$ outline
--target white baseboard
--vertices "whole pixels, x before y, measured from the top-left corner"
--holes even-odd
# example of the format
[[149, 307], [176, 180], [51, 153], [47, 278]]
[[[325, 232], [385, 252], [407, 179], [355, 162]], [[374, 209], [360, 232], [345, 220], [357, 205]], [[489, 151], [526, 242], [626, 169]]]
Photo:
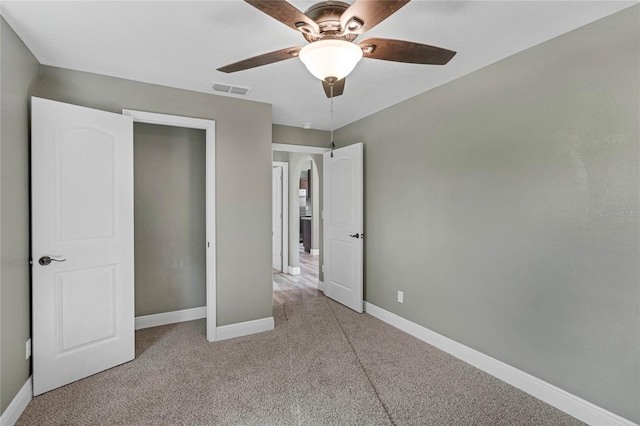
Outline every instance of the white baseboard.
[[627, 426], [632, 426], [636, 424], [594, 404], [520, 370], [455, 341], [417, 324], [365, 301], [365, 309], [367, 313], [425, 342], [440, 349], [497, 378], [553, 406], [590, 425]]
[[310, 249], [310, 255], [315, 256], [319, 256], [320, 252], [320, 250], [318, 249]]
[[322, 291], [324, 294], [325, 290], [325, 283], [322, 281], [318, 281], [318, 290]]
[[253, 334], [275, 329], [274, 328], [274, 317], [268, 317], [266, 318], [238, 323], [216, 327], [217, 335], [216, 341], [219, 341]]
[[289, 266], [288, 269], [288, 273], [291, 275], [300, 275], [300, 267], [295, 267]]
[[170, 324], [204, 318], [207, 316], [207, 309], [205, 305], [204, 307], [200, 307], [169, 312], [136, 317], [135, 318], [135, 328], [136, 330]]
[[0, 426], [14, 426], [21, 414], [22, 414], [33, 397], [32, 382], [32, 377], [30, 376], [4, 412], [0, 417]]

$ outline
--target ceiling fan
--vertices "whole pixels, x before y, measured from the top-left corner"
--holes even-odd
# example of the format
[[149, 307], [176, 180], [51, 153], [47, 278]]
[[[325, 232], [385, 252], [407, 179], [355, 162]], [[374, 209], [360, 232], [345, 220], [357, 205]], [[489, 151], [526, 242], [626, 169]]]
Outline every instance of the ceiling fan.
[[327, 97], [340, 96], [344, 90], [346, 76], [351, 72], [362, 57], [390, 61], [419, 64], [446, 65], [457, 52], [437, 47], [407, 41], [382, 38], [368, 38], [356, 44], [352, 42], [359, 36], [372, 28], [390, 16], [411, 0], [356, 0], [351, 5], [341, 1], [323, 1], [312, 6], [304, 13], [284, 0], [244, 0], [249, 4], [293, 29], [300, 32], [309, 43], [303, 47], [290, 47], [249, 58], [218, 68], [221, 72], [232, 73], [298, 57], [312, 74], [321, 80]]

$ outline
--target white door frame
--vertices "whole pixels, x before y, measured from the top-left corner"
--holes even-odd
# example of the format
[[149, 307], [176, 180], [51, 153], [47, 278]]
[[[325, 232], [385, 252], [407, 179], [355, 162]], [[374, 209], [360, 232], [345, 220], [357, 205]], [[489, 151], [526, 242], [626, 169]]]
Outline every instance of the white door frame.
[[[282, 240], [282, 272], [286, 273], [288, 272], [289, 242], [289, 219], [288, 215], [289, 207], [289, 200], [288, 202], [289, 194], [289, 164], [286, 162], [273, 161], [273, 167], [282, 167], [283, 171], [281, 184], [282, 195], [281, 218]], [[273, 203], [273, 196], [272, 201]]]
[[206, 140], [206, 237], [207, 244], [206, 251], [206, 326], [207, 340], [211, 342], [216, 341], [216, 241], [215, 216], [216, 212], [215, 203], [215, 121], [203, 119], [123, 109], [121, 114], [133, 117], [133, 122], [181, 127], [205, 130]]

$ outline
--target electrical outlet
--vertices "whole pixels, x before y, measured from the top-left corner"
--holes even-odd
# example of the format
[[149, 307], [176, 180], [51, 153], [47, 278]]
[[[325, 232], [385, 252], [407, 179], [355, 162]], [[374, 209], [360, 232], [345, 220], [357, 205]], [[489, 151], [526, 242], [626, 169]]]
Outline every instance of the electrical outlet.
[[397, 296], [397, 300], [399, 303], [403, 303], [403, 295], [404, 297], [403, 291], [398, 291]]
[[26, 354], [25, 359], [29, 359], [31, 356], [31, 339], [28, 339], [26, 343]]

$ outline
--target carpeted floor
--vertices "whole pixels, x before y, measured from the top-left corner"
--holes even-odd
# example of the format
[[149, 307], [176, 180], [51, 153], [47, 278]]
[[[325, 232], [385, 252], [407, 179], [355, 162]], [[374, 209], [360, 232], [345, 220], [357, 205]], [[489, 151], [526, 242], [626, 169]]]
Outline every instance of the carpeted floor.
[[265, 333], [214, 343], [206, 342], [204, 320], [194, 321], [136, 331], [136, 360], [34, 398], [19, 420], [18, 425], [87, 425], [140, 424], [307, 425], [343, 424], [356, 425], [572, 425], [581, 423], [556, 409], [366, 314], [357, 314], [324, 297], [274, 307], [276, 329]]

